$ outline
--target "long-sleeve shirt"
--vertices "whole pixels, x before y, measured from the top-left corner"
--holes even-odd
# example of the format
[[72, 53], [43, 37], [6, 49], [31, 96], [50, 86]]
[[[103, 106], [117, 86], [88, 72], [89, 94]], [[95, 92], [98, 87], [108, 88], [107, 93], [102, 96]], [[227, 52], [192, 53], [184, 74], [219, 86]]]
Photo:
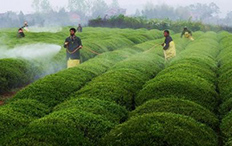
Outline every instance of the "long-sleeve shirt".
[[[67, 56], [67, 59], [80, 59], [80, 52], [79, 48], [76, 52], [75, 50], [79, 47], [82, 46], [82, 43], [80, 38], [75, 36], [71, 36], [67, 38], [66, 38], [65, 42], [69, 43], [66, 45], [64, 43], [64, 47], [67, 48], [67, 54], [66, 52]], [[70, 53], [73, 52], [75, 53]]]
[[183, 32], [181, 34], [181, 39], [185, 33], [188, 32], [192, 37], [192, 32], [190, 30], [186, 29], [187, 30], [183, 30]]
[[173, 40], [172, 37], [168, 36], [167, 36], [164, 42], [165, 43], [165, 47], [164, 45], [163, 49], [166, 50], [169, 48], [170, 44], [170, 42], [174, 41]]

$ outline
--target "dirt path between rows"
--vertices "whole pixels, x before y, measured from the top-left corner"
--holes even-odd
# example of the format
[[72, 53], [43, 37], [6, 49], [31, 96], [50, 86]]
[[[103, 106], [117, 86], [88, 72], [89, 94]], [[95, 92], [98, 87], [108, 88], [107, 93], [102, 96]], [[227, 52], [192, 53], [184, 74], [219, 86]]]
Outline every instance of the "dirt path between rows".
[[3, 93], [5, 94], [0, 95], [0, 106], [4, 105], [5, 101], [9, 100], [11, 98], [18, 92], [24, 88], [23, 86], [23, 88], [15, 89], [13, 89], [15, 90], [7, 93]]

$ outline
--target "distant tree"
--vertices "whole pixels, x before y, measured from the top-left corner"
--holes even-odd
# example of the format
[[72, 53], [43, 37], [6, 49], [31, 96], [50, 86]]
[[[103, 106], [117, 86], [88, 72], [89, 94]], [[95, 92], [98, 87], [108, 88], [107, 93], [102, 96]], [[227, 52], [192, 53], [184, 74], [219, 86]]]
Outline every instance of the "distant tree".
[[41, 11], [46, 13], [52, 11], [52, 8], [50, 2], [47, 0], [41, 0], [40, 4], [41, 10]]
[[176, 19], [175, 9], [172, 7], [165, 4], [160, 5], [156, 5], [156, 6], [152, 3], [151, 2], [147, 2], [145, 6], [143, 11], [142, 12], [142, 16], [149, 18], [155, 18], [164, 19], [168, 18], [174, 20], [172, 19]]
[[232, 11], [231, 11], [229, 12], [228, 12], [225, 18], [224, 23], [228, 26], [232, 26]]
[[118, 0], [112, 0], [111, 6], [109, 7], [114, 8], [120, 8], [120, 6]]
[[210, 3], [209, 5], [205, 4], [196, 3], [198, 4], [190, 5], [189, 7], [190, 11], [201, 20], [207, 19], [216, 15], [219, 14], [220, 10], [220, 8], [214, 3]]
[[179, 20], [187, 20], [191, 18], [192, 16], [191, 17], [191, 13], [188, 8], [189, 7], [184, 7], [180, 6], [182, 7], [177, 7], [175, 10], [175, 15], [178, 21]]
[[90, 0], [68, 0], [68, 9], [71, 11], [87, 12], [89, 12], [89, 11], [91, 8], [93, 4], [91, 3], [94, 1]]
[[136, 17], [141, 16], [141, 13], [139, 9], [136, 9], [135, 16]]
[[40, 0], [33, 0], [32, 4], [32, 8], [37, 12], [40, 12]]
[[25, 20], [25, 16], [23, 12], [21, 10], [18, 16], [19, 20], [19, 25], [23, 25], [23, 24]]
[[47, 13], [51, 11], [52, 9], [50, 2], [47, 0], [33, 0], [32, 5], [32, 6], [35, 10], [37, 13], [42, 12], [43, 13]]
[[92, 17], [95, 18], [100, 17], [98, 16], [103, 17], [107, 14], [106, 13], [107, 9], [108, 11], [108, 6], [104, 0], [95, 0], [93, 3], [93, 7], [91, 9], [92, 13]]

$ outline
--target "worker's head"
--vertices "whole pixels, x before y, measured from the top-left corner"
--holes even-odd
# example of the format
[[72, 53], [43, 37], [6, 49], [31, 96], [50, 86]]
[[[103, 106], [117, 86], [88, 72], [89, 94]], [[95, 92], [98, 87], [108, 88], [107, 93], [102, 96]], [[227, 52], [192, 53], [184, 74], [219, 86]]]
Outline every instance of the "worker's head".
[[165, 30], [164, 33], [164, 37], [170, 36], [168, 35], [170, 34], [169, 30]]
[[186, 27], [185, 25], [184, 30], [187, 30], [187, 26]]
[[23, 32], [23, 30], [24, 29], [20, 28], [18, 30], [19, 34], [21, 32]]
[[75, 35], [76, 31], [76, 29], [75, 28], [71, 28], [70, 30], [70, 34], [71, 36]]

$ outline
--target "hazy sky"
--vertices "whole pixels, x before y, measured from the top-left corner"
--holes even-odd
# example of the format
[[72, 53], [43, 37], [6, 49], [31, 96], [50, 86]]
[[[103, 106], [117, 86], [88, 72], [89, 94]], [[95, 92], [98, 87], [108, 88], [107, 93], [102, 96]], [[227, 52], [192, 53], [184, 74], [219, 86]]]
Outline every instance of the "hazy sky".
[[[134, 12], [136, 8], [142, 9], [146, 2], [146, 1], [150, 1], [154, 3], [155, 4], [160, 4], [164, 3], [169, 4], [173, 6], [183, 6], [199, 2], [200, 3], [207, 3], [214, 2], [220, 7], [222, 14], [221, 12], [221, 16], [225, 16], [226, 13], [230, 11], [232, 11], [232, 0], [187, 0], [118, 0], [120, 4], [121, 7], [129, 9], [128, 10], [128, 12], [129, 14]], [[19, 12], [21, 9], [24, 13], [28, 13], [33, 12], [33, 9], [31, 8], [31, 4], [33, 0], [0, 0], [0, 13], [2, 13], [8, 11], [14, 11]], [[49, 0], [53, 7], [58, 7], [67, 6], [67, 1], [69, 0]], [[108, 3], [111, 3], [112, 0], [104, 0]]]

